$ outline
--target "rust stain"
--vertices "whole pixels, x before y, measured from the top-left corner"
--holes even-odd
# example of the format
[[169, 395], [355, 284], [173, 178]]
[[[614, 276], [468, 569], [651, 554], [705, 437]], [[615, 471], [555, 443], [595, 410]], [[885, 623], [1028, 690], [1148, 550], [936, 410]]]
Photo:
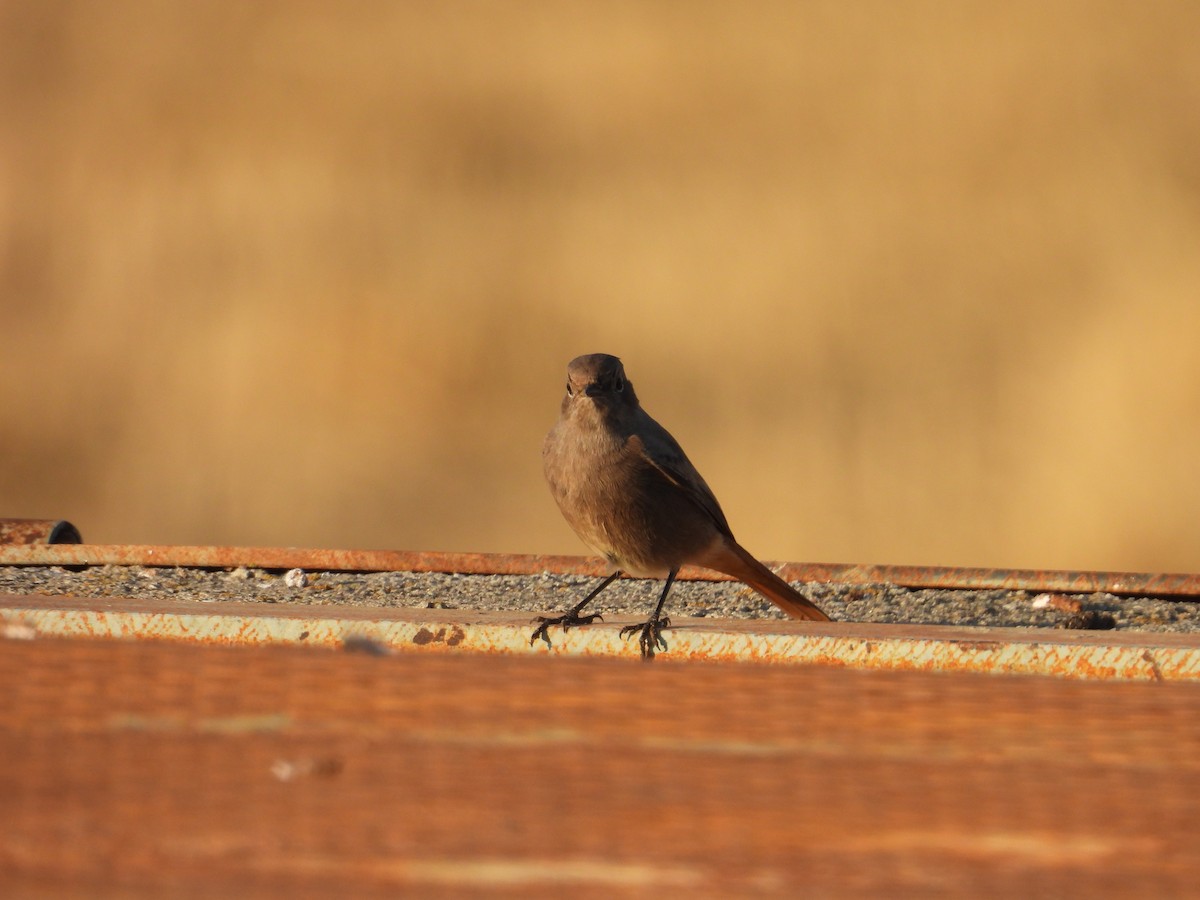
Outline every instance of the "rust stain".
[[456, 625], [448, 627], [441, 627], [435, 632], [426, 627], [420, 627], [410, 641], [418, 646], [424, 646], [436, 643], [443, 643], [450, 647], [455, 647], [463, 643], [466, 637], [466, 632], [460, 627]]
[[[399, 653], [382, 663], [333, 652], [62, 640], [7, 644], [0, 653], [0, 683], [4, 684], [6, 896], [209, 895], [588, 895], [907, 895], [915, 893], [1080, 896], [1142, 895], [1190, 896], [1200, 874], [1193, 830], [1200, 787], [1200, 692], [1183, 685], [1072, 684], [1061, 680], [937, 678], [890, 672], [866, 679], [819, 667], [644, 665], [634, 659], [561, 661]], [[463, 823], [500, 823], [464, 837]]]
[[[1025, 631], [1005, 629], [1006, 638], [963, 640], [961, 629], [932, 626], [884, 626], [847, 623], [824, 627], [785, 622], [763, 622], [739, 626], [707, 619], [683, 620], [667, 632], [664, 660], [754, 661], [857, 669], [1052, 675], [1070, 678], [1200, 682], [1200, 639], [1174, 635], [1124, 635], [1064, 633], [1032, 637]], [[326, 610], [276, 614], [233, 614], [181, 605], [179, 614], [138, 610], [134, 600], [122, 612], [81, 608], [87, 601], [67, 597], [57, 609], [52, 598], [8, 597], [0, 607], [0, 626], [13, 625], [13, 635], [32, 633], [38, 637], [151, 638], [215, 645], [298, 643], [331, 648], [353, 648], [367, 642], [378, 655], [393, 651], [494, 654], [510, 656], [549, 655], [620, 657], [636, 661], [636, 649], [619, 636], [620, 621], [556, 634], [552, 646], [529, 646], [529, 624], [523, 619], [486, 616], [477, 619], [443, 610], [433, 619], [427, 610], [389, 610], [371, 618], [337, 618]]]
[[1143, 660], [1147, 663], [1153, 680], [1160, 682], [1164, 680], [1161, 670], [1151, 651], [1147, 649], [1142, 655]]

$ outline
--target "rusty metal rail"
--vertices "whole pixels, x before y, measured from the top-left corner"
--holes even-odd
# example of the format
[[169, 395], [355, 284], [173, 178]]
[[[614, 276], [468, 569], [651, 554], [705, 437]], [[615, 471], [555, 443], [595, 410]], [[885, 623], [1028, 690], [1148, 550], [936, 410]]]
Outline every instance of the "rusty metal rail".
[[[677, 622], [668, 637], [672, 659], [731, 659], [818, 664], [863, 669], [1044, 674], [1078, 678], [1200, 681], [1200, 640], [1194, 636], [1142, 633], [1097, 635], [995, 628], [958, 629], [934, 626], [893, 626], [846, 623], [824, 626], [774, 622], [739, 623], [701, 619]], [[546, 652], [590, 656], [628, 655], [630, 647], [618, 637], [620, 620], [556, 636], [553, 648], [529, 647], [527, 617], [483, 612], [325, 608], [265, 608], [253, 605], [137, 601], [127, 598], [57, 598], [0, 596], [0, 625], [41, 635], [158, 638], [209, 643], [298, 643], [336, 645], [357, 637], [391, 650], [475, 651], [508, 655]], [[598, 560], [572, 556], [236, 547], [56, 544], [42, 543], [0, 544], [0, 565], [133, 565], [167, 567], [302, 569], [313, 571], [393, 571], [528, 575], [541, 573], [599, 575], [604, 571]], [[788, 563], [775, 567], [788, 580], [859, 584], [892, 583], [914, 588], [995, 589], [1169, 597], [1184, 600], [1200, 599], [1200, 575]], [[45, 541], [56, 523], [42, 522], [12, 532]], [[689, 567], [682, 577], [701, 580], [726, 580], [724, 575]]]
[[1199, 879], [1200, 689], [1188, 684], [1130, 684], [763, 666], [452, 654], [375, 656], [287, 647], [219, 648], [160, 642], [35, 640], [6, 642], [0, 655], [0, 759], [0, 883], [5, 897], [583, 897], [1194, 896]]
[[[272, 569], [298, 568], [321, 571], [401, 571], [476, 574], [604, 574], [603, 565], [596, 559], [575, 556], [404, 551], [201, 546], [48, 544], [0, 545], [0, 565], [125, 565], [230, 568], [241, 566]], [[912, 588], [1029, 590], [1043, 592], [1078, 593], [1105, 592], [1120, 596], [1149, 596], [1193, 600], [1200, 599], [1200, 574], [1111, 572], [815, 563], [767, 563], [788, 581], [860, 584], [889, 583]], [[690, 580], [728, 580], [727, 576], [696, 567], [685, 567], [679, 577]]]
[[[358, 647], [375, 652], [472, 653], [507, 656], [631, 657], [630, 645], [618, 636], [623, 618], [554, 635], [552, 645], [530, 644], [529, 616], [495, 611], [311, 606], [7, 595], [0, 594], [0, 633], [20, 637], [71, 637], [169, 640], [210, 645], [250, 645], [279, 644]], [[745, 661], [828, 666], [861, 670], [1046, 675], [1069, 678], [1200, 683], [1200, 638], [1194, 635], [841, 623], [802, 623], [794, 621], [679, 619], [665, 635], [670, 649], [663, 657], [675, 661]]]
[[[1086, 894], [1090, 896], [1181, 896], [1193, 889], [1200, 869], [1195, 843], [1200, 641], [1195, 635], [685, 619], [668, 633], [671, 650], [652, 668], [634, 662], [614, 620], [530, 648], [526, 618], [493, 611], [247, 604], [151, 599], [0, 595], [0, 680], [5, 684], [0, 753], [9, 763], [0, 796], [0, 880], [5, 896], [419, 895], [580, 896], [901, 895]], [[598, 564], [575, 557], [191, 547], [33, 545], [0, 546], [0, 564], [198, 566], [521, 574], [600, 571]], [[782, 570], [791, 579], [1195, 596], [1197, 576], [789, 565]], [[1060, 678], [972, 678], [973, 672], [1054, 674]], [[727, 658], [808, 665], [720, 665]], [[315, 652], [319, 646], [370, 652]], [[64, 636], [134, 640], [55, 640]]]

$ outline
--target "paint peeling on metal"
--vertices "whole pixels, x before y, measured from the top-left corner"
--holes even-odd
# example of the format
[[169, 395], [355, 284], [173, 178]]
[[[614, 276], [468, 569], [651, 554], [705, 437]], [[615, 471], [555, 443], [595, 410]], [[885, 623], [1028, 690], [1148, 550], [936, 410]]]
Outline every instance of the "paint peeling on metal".
[[[665, 633], [668, 647], [663, 660], [727, 660], [819, 665], [858, 669], [1053, 675], [1072, 678], [1200, 682], [1200, 640], [1180, 640], [1148, 635], [1140, 643], [1127, 635], [1106, 643], [1100, 635], [1027, 637], [1011, 640], [978, 640], [962, 637], [962, 629], [874, 626], [866, 636], [852, 624], [807, 627], [793, 623], [763, 623], [754, 630], [723, 630], [708, 620], [691, 620]], [[365, 643], [399, 652], [476, 652], [511, 655], [536, 653], [637, 658], [636, 648], [618, 635], [619, 622], [554, 634], [551, 647], [529, 643], [530, 626], [524, 622], [447, 622], [415, 615], [363, 619], [318, 615], [236, 615], [201, 612], [176, 613], [57, 608], [51, 603], [20, 603], [10, 597], [10, 605], [0, 608], [0, 621], [35, 631], [39, 636], [160, 639], [216, 644], [303, 644], [325, 647], [352, 646]]]

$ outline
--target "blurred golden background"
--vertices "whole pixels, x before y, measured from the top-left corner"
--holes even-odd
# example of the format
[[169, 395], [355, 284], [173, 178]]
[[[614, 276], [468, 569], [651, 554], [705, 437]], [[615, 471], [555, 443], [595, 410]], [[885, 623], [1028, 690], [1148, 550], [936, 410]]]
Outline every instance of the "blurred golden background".
[[0, 410], [0, 515], [71, 518], [91, 542], [199, 543], [583, 553], [542, 484], [539, 443], [556, 416], [567, 360], [586, 351], [621, 355], [648, 410], [673, 431], [718, 494], [740, 540], [763, 559], [1200, 570], [1200, 52], [1200, 5], [1172, 2], [949, 2], [305, 3], [21, 2], [0, 3], [0, 263], [3, 395]]

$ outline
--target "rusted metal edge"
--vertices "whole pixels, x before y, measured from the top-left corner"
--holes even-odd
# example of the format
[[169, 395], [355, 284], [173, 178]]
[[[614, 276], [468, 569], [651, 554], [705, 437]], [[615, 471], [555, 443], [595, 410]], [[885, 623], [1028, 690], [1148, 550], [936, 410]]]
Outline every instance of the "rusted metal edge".
[[[198, 546], [32, 544], [0, 546], [0, 565], [128, 565], [230, 568], [238, 567], [340, 571], [401, 571], [476, 574], [565, 574], [602, 575], [605, 567], [598, 560], [578, 556], [407, 551]], [[1107, 572], [813, 563], [767, 563], [783, 577], [792, 582], [828, 582], [858, 584], [889, 583], [914, 588], [1025, 590], [1068, 593], [1104, 592], [1124, 596], [1153, 596], [1200, 599], [1200, 574]], [[689, 565], [679, 576], [689, 580], [727, 580], [726, 576]]]
[[[659, 657], [664, 660], [727, 660], [834, 666], [853, 669], [1048, 675], [1071, 678], [1200, 682], [1200, 638], [1190, 635], [1042, 632], [1005, 628], [963, 628], [843, 623], [725, 622], [711, 619], [683, 619], [665, 634], [669, 649]], [[284, 644], [361, 648], [385, 653], [406, 651], [617, 656], [637, 660], [636, 648], [619, 636], [621, 620], [552, 634], [552, 645], [530, 644], [530, 623], [523, 617], [493, 612], [411, 609], [341, 611], [262, 609], [244, 604], [223, 604], [219, 610], [194, 602], [0, 595], [0, 637], [35, 639], [41, 637], [165, 639], [205, 644]]]
[[12, 518], [0, 518], [0, 545], [7, 544], [27, 545], [32, 544], [82, 544], [82, 538], [78, 529], [71, 523], [65, 520]]

